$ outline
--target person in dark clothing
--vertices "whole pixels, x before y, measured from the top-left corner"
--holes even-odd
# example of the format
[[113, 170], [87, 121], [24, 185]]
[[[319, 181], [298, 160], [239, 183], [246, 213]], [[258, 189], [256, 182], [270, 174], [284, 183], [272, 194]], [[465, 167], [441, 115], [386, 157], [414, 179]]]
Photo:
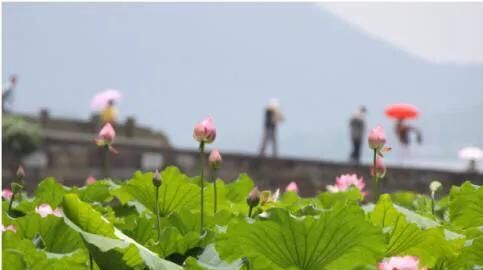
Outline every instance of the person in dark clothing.
[[277, 147], [276, 131], [278, 122], [284, 121], [279, 107], [278, 100], [272, 99], [269, 103], [265, 111], [264, 126], [264, 132], [261, 146], [260, 151], [260, 156], [264, 156], [267, 145], [271, 142], [273, 151], [273, 157], [277, 157], [278, 154]]
[[366, 110], [365, 106], [361, 106], [356, 112], [350, 120], [349, 124], [350, 128], [351, 139], [352, 145], [352, 151], [350, 155], [350, 159], [352, 162], [359, 163], [360, 161], [360, 157], [362, 144], [362, 140], [364, 136], [365, 130], [365, 118]]
[[416, 133], [416, 139], [419, 144], [423, 143], [422, 142], [422, 134], [420, 130], [405, 123], [403, 119], [398, 119], [396, 125], [396, 134], [401, 144], [405, 147], [409, 146], [410, 142], [410, 132], [412, 131]]

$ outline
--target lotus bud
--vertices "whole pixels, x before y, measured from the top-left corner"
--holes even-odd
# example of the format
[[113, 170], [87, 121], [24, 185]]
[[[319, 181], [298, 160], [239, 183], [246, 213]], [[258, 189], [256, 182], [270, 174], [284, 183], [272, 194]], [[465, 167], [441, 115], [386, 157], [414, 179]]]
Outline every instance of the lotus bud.
[[158, 170], [156, 170], [153, 177], [153, 185], [156, 187], [160, 187], [162, 183], [161, 175], [160, 174]]
[[258, 206], [258, 205], [260, 201], [260, 193], [257, 187], [254, 187], [250, 193], [249, 194], [247, 198], [247, 203], [251, 208]]
[[6, 189], [2, 190], [2, 197], [6, 200], [10, 200], [13, 194], [13, 192], [9, 189]]
[[296, 183], [292, 181], [292, 182], [289, 183], [286, 188], [286, 192], [293, 192], [298, 193], [298, 185]]
[[380, 126], [375, 126], [377, 127], [373, 128], [369, 134], [368, 139], [368, 143], [370, 148], [375, 150], [379, 152], [381, 150], [382, 150], [386, 142], [386, 139], [384, 131], [382, 127]]
[[378, 155], [376, 158], [376, 171], [374, 175], [374, 169], [372, 164], [371, 167], [371, 175], [373, 176], [377, 176], [378, 178], [382, 178], [385, 176], [386, 172], [386, 168], [382, 161], [382, 157], [381, 159]]
[[17, 181], [20, 183], [22, 183], [25, 177], [25, 172], [22, 166], [20, 165], [17, 170], [16, 175]]
[[397, 269], [406, 270], [425, 270], [428, 268], [424, 267], [420, 268], [419, 263], [419, 259], [416, 257], [412, 256], [408, 256], [400, 257], [397, 256], [386, 259], [385, 259], [380, 263], [378, 265], [378, 270], [393, 270]]
[[112, 144], [116, 136], [116, 133], [114, 129], [110, 123], [106, 123], [100, 131], [98, 135], [98, 139], [102, 141], [102, 143], [109, 145]]
[[97, 180], [96, 179], [94, 176], [89, 176], [86, 180], [86, 185], [91, 185], [95, 183], [96, 183]]
[[218, 149], [213, 149], [210, 154], [208, 159], [209, 161], [210, 166], [215, 169], [219, 169], [221, 166], [222, 162], [222, 158], [220, 153]]
[[193, 132], [193, 138], [199, 142], [210, 143], [211, 143], [215, 140], [216, 136], [216, 129], [212, 120], [209, 116], [201, 122], [196, 125]]

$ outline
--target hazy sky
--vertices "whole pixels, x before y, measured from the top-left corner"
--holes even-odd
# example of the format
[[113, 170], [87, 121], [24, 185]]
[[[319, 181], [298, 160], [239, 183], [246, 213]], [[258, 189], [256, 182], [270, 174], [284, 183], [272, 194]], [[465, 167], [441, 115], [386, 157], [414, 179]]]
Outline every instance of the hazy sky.
[[338, 16], [377, 37], [385, 40], [409, 52], [426, 59], [439, 62], [464, 62], [483, 63], [483, 3], [420, 3], [409, 2], [405, 3], [321, 3], [320, 6], [329, 10]]
[[[425, 128], [425, 148], [420, 150], [427, 157], [455, 157], [458, 148], [467, 143], [479, 143], [483, 135], [483, 127], [474, 124], [471, 116], [478, 113], [483, 102], [482, 21], [481, 4], [462, 5], [458, 4], [350, 4], [279, 3], [3, 3], [3, 77], [17, 72], [19, 80], [14, 102], [14, 110], [37, 114], [40, 108], [49, 107], [52, 115], [89, 119], [89, 100], [98, 92], [107, 88], [119, 88], [125, 95], [119, 105], [121, 121], [127, 116], [134, 116], [139, 124], [164, 131], [176, 147], [193, 147], [192, 130], [194, 123], [209, 115], [213, 117], [219, 129], [216, 146], [227, 151], [256, 153], [258, 149], [262, 132], [263, 108], [271, 97], [279, 98], [287, 119], [280, 128], [280, 151], [282, 155], [346, 160], [349, 150], [347, 121], [357, 106], [364, 104], [369, 108], [368, 125], [382, 124], [393, 136], [393, 121], [384, 117], [384, 107], [391, 103], [408, 102], [417, 105], [422, 111], [419, 121], [434, 124]], [[434, 118], [442, 113], [450, 113], [449, 118]], [[455, 110], [462, 110], [462, 115], [454, 115]], [[465, 129], [464, 137], [457, 133]]]

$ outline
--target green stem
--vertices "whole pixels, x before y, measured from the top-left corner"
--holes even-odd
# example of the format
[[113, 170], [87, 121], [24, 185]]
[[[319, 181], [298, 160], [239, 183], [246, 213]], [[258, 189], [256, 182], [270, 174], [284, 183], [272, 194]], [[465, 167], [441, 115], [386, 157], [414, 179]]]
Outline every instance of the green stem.
[[248, 217], [251, 218], [253, 207], [251, 206], [249, 206], [249, 210]]
[[372, 175], [373, 180], [374, 190], [373, 189], [374, 195], [374, 200], [376, 203], [379, 195], [378, 179], [377, 172], [377, 166], [376, 168], [377, 162], [376, 163], [377, 155], [377, 151], [378, 150], [374, 149], [373, 156], [373, 177]]
[[94, 269], [94, 265], [93, 258], [91, 252], [89, 252], [89, 264], [90, 270], [93, 270]]
[[213, 170], [213, 178], [214, 194], [214, 214], [216, 214], [217, 210], [217, 182], [216, 184], [217, 176], [217, 170], [215, 167]]
[[435, 213], [435, 207], [434, 198], [432, 195], [431, 200], [431, 206], [432, 214], [434, 217]]
[[159, 204], [159, 186], [155, 186], [155, 190], [156, 194], [155, 193], [156, 209], [157, 225], [158, 239], [158, 243], [161, 239], [161, 230], [160, 221]]
[[8, 206], [8, 212], [11, 216], [11, 212], [13, 204], [13, 203], [15, 199], [16, 192], [13, 192], [13, 193]]
[[105, 178], [110, 178], [110, 152], [108, 144], [107, 146], [106, 144], [105, 149], [104, 164], [104, 168]]
[[201, 234], [203, 233], [204, 223], [204, 142], [202, 141], [199, 146], [200, 160], [200, 179], [201, 197], [201, 201], [200, 208], [201, 206], [200, 217], [200, 228]]

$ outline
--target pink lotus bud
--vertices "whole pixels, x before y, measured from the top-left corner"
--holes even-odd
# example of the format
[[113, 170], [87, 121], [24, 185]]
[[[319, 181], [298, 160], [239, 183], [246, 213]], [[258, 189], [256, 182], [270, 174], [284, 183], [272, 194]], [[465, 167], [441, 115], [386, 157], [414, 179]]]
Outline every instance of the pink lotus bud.
[[199, 142], [210, 143], [214, 141], [216, 137], [216, 129], [212, 120], [209, 116], [208, 118], [205, 119], [200, 123], [195, 126], [193, 133], [193, 138]]
[[49, 215], [53, 215], [58, 217], [62, 217], [62, 211], [61, 213], [60, 209], [52, 209], [50, 205], [45, 203], [40, 205], [35, 208], [35, 212], [37, 213], [43, 218], [47, 217]]
[[91, 176], [90, 176], [88, 177], [87, 177], [86, 181], [86, 185], [91, 185], [95, 183], [97, 182], [95, 181], [97, 181], [95, 177]]
[[428, 269], [426, 267], [420, 268], [419, 264], [419, 260], [418, 258], [413, 256], [409, 256], [399, 257], [395, 256], [388, 259], [384, 259], [381, 263], [378, 264], [378, 269], [381, 270], [424, 270]]
[[2, 232], [11, 231], [15, 233], [16, 233], [16, 229], [15, 225], [12, 224], [7, 226], [6, 228], [2, 223], [1, 228], [1, 230]]
[[211, 167], [215, 169], [219, 169], [221, 166], [222, 162], [222, 158], [220, 153], [218, 149], [213, 149], [210, 154], [209, 157], [209, 163]]
[[112, 144], [116, 136], [116, 133], [114, 129], [110, 123], [106, 123], [100, 131], [98, 135], [98, 139], [102, 141], [103, 143], [108, 145]]
[[382, 161], [382, 157], [381, 159], [378, 155], [376, 158], [376, 174], [374, 174], [374, 169], [372, 164], [370, 169], [372, 177], [373, 175], [377, 176], [378, 178], [382, 178], [385, 176], [386, 172], [386, 168]]
[[384, 131], [382, 127], [380, 126], [376, 126], [369, 134], [368, 140], [369, 146], [372, 149], [379, 151], [383, 148], [385, 143], [386, 143], [386, 139]]
[[2, 197], [6, 200], [10, 200], [13, 194], [13, 192], [9, 189], [6, 189], [2, 190]]
[[250, 193], [249, 194], [247, 198], [247, 204], [251, 207], [255, 207], [259, 204], [260, 200], [260, 193], [257, 187], [254, 187]]
[[297, 184], [293, 181], [289, 183], [286, 187], [286, 192], [293, 192], [298, 193], [298, 188]]
[[156, 170], [154, 174], [153, 179], [152, 181], [154, 186], [156, 187], [160, 187], [162, 183], [161, 175], [160, 174], [158, 170]]
[[23, 180], [25, 176], [25, 172], [22, 166], [20, 165], [17, 170], [16, 174], [17, 180], [21, 181]]

